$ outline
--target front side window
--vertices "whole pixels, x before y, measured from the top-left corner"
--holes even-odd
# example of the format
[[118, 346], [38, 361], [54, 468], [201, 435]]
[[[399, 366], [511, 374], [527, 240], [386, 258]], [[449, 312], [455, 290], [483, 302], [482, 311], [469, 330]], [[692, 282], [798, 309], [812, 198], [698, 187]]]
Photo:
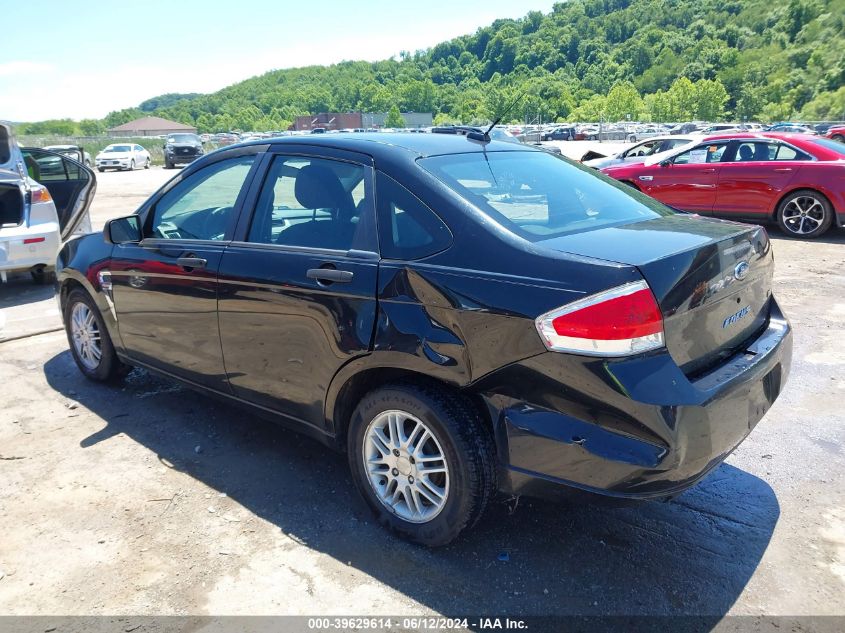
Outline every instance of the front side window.
[[515, 151], [511, 152], [478, 152], [431, 157], [419, 160], [419, 164], [476, 207], [506, 228], [532, 241], [614, 225], [645, 220], [671, 214], [671, 210], [652, 199], [638, 194], [607, 177], [544, 152]]
[[298, 156], [277, 156], [272, 163], [260, 194], [248, 236], [248, 242], [287, 246], [316, 248], [346, 251], [355, 248], [355, 238], [362, 218], [372, 213], [372, 199], [366, 179], [367, 168], [358, 164], [328, 159]]
[[719, 163], [728, 145], [727, 141], [721, 143], [713, 143], [699, 146], [678, 155], [673, 159], [673, 164], [678, 165]]
[[193, 174], [162, 196], [154, 208], [148, 237], [165, 239], [223, 240], [234, 218], [234, 207], [255, 158], [251, 155], [228, 159], [212, 164]]

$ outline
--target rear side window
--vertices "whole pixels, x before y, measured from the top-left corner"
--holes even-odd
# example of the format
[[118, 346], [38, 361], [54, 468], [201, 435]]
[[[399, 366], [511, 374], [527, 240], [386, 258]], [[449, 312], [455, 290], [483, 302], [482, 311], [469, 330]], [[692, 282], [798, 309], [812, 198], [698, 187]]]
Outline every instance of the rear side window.
[[673, 213], [667, 207], [588, 168], [575, 165], [545, 152], [514, 151], [510, 152], [478, 152], [422, 158], [419, 163], [448, 186], [504, 227], [532, 241], [619, 224], [651, 219]]
[[408, 260], [419, 259], [436, 253], [445, 249], [451, 244], [452, 236], [448, 228], [438, 216], [407, 189], [385, 174], [377, 172], [378, 219], [379, 239], [381, 255], [387, 259]]
[[781, 161], [784, 160], [811, 160], [810, 156], [791, 147], [783, 144], [778, 144], [775, 160]]

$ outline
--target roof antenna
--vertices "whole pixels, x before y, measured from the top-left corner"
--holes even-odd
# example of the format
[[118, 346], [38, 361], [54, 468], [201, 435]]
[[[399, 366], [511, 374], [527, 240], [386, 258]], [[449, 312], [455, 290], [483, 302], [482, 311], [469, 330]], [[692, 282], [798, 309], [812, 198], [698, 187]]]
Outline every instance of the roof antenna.
[[525, 90], [518, 95], [492, 123], [483, 133], [477, 132], [471, 132], [467, 134], [467, 138], [478, 141], [483, 143], [487, 143], [491, 142], [490, 133], [493, 129], [516, 105], [527, 93]]

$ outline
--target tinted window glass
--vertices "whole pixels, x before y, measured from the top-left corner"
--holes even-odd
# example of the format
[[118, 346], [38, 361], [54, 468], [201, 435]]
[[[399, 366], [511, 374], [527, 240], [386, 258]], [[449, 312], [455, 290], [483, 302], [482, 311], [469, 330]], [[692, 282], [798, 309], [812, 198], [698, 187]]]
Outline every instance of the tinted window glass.
[[738, 145], [732, 162], [761, 162], [773, 160], [777, 150], [776, 146], [770, 143], [760, 142], [743, 142]]
[[420, 160], [421, 165], [470, 202], [502, 225], [528, 239], [535, 240], [617, 224], [653, 218], [673, 213], [667, 207], [585, 167], [578, 166], [544, 152], [523, 152], [517, 151], [445, 155]]
[[243, 156], [222, 161], [211, 165], [191, 175], [163, 196], [155, 206], [149, 235], [156, 238], [177, 239], [222, 240], [233, 219], [234, 207], [244, 182], [254, 160], [255, 156]]
[[384, 258], [406, 260], [417, 259], [431, 255], [448, 247], [452, 240], [452, 236], [449, 230], [439, 217], [409, 191], [388, 176], [379, 172], [377, 178], [379, 239], [381, 253]]
[[277, 156], [271, 166], [260, 195], [248, 237], [251, 242], [348, 251], [353, 248], [357, 227], [363, 212], [372, 208], [371, 196], [366, 195], [365, 167], [351, 163], [317, 158], [290, 156]]
[[712, 163], [719, 162], [728, 145], [725, 141], [724, 143], [715, 143], [696, 147], [675, 157], [673, 161], [675, 165]]

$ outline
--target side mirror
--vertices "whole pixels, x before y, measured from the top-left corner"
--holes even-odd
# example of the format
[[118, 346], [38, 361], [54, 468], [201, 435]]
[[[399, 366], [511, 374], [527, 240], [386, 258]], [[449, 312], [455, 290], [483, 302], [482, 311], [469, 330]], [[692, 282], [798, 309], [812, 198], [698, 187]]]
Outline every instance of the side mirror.
[[104, 240], [108, 243], [113, 244], [139, 243], [142, 239], [141, 223], [139, 216], [135, 215], [113, 219], [107, 222], [104, 228], [103, 233]]
[[672, 165], [672, 161], [669, 159], [665, 159], [667, 160], [664, 160], [659, 163], [661, 167], [669, 167]]

